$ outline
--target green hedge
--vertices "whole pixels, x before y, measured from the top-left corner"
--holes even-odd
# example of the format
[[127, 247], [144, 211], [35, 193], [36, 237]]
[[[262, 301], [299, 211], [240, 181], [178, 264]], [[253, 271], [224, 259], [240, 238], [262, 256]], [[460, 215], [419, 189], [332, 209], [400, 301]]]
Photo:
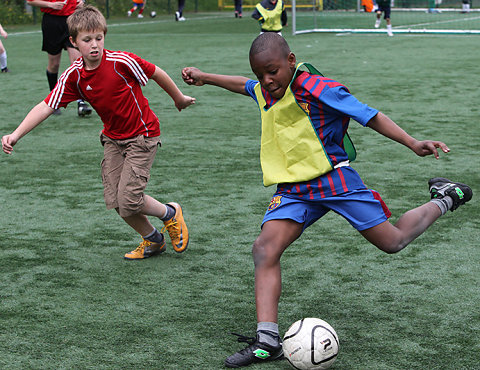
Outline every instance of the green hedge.
[[25, 0], [5, 0], [0, 2], [0, 23], [4, 26], [12, 24], [18, 24], [31, 23], [32, 21], [32, 15], [25, 12]]
[[[32, 7], [34, 11], [26, 12], [25, 0], [4, 0], [0, 2], [0, 22], [4, 27], [13, 24], [23, 24], [36, 22], [39, 23], [41, 18], [39, 8]], [[106, 16], [120, 16], [125, 14], [132, 4], [132, 0], [87, 0], [87, 3], [97, 6]], [[177, 8], [177, 0], [147, 0], [146, 10], [154, 10], [159, 14], [173, 14]], [[190, 12], [197, 11], [201, 12], [218, 10], [218, 0], [186, 0], [185, 11]]]

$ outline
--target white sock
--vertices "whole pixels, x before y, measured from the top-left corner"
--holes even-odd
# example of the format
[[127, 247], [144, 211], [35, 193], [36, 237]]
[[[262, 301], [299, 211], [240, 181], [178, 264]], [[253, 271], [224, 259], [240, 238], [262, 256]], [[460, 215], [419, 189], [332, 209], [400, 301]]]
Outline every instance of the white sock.
[[3, 69], [7, 67], [7, 54], [5, 50], [1, 55], [0, 53], [0, 68]]
[[391, 25], [387, 25], [387, 30], [391, 31], [392, 29], [392, 25], [390, 24]]

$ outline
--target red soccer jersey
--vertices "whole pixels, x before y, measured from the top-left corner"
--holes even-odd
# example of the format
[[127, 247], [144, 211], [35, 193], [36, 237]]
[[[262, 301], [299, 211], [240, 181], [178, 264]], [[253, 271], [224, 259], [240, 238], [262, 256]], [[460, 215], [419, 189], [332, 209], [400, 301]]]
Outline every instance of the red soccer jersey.
[[[41, 12], [48, 13], [53, 15], [62, 16], [70, 16], [76, 9], [77, 4], [77, 0], [67, 0], [66, 3], [61, 10], [57, 10], [49, 8], [43, 7], [40, 8]], [[46, 0], [44, 1], [51, 2], [59, 2], [59, 0]], [[28, 2], [33, 0], [27, 0]]]
[[129, 52], [104, 50], [100, 66], [93, 70], [85, 70], [83, 60], [79, 57], [60, 77], [56, 86], [44, 101], [49, 106], [54, 109], [65, 106], [69, 103], [78, 99], [83, 99], [89, 102], [99, 115], [104, 125], [103, 132], [108, 137], [118, 140], [125, 139], [140, 135], [151, 137], [160, 136], [159, 119], [150, 108], [147, 100], [142, 93], [141, 86], [145, 86], [149, 79], [154, 73], [156, 66]]

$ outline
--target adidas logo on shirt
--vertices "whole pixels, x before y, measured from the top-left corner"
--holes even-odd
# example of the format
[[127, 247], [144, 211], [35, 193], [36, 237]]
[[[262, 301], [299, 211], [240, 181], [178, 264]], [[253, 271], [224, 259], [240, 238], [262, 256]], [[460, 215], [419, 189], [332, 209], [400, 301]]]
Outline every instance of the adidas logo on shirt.
[[86, 90], [89, 91], [93, 90], [91, 86], [89, 85], [87, 85]]

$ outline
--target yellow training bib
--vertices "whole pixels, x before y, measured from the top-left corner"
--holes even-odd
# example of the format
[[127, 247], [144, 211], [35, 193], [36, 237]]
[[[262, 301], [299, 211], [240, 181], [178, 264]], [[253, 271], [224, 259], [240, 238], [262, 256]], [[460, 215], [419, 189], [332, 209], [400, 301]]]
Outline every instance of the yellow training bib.
[[274, 9], [270, 10], [265, 9], [260, 3], [256, 5], [256, 8], [263, 17], [264, 21], [262, 25], [262, 29], [269, 31], [273, 31], [278, 32], [282, 30], [281, 16], [283, 9], [283, 0], [278, 0], [278, 1]]
[[[266, 102], [261, 91], [260, 82], [255, 87], [255, 92], [260, 109], [262, 122], [261, 151], [260, 155], [264, 186], [280, 183], [287, 183], [307, 181], [331, 171], [333, 167], [316, 132], [308, 114], [299, 106], [291, 89], [291, 83], [283, 97], [268, 109], [265, 109]], [[304, 64], [297, 65], [297, 70]]]

